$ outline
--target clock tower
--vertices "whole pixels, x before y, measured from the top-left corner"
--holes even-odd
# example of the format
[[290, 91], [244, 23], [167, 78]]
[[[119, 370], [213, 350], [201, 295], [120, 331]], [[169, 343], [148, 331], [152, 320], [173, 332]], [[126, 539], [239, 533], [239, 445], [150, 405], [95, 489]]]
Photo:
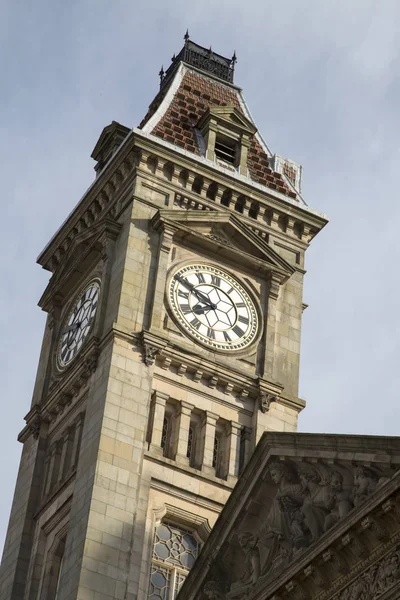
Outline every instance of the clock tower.
[[40, 255], [38, 263], [52, 274], [39, 304], [48, 314], [31, 408], [19, 437], [23, 450], [1, 569], [1, 599], [6, 600], [173, 600], [264, 430], [296, 431], [298, 415], [305, 403], [298, 395], [304, 254], [311, 240], [326, 223], [326, 218], [309, 208], [301, 195], [301, 167], [293, 161], [271, 153], [254, 124], [241, 91], [234, 82], [235, 55], [230, 60], [198, 45], [185, 36], [185, 44], [166, 72], [160, 71], [160, 89], [139, 127], [132, 129], [115, 122], [105, 127], [93, 151], [97, 178]]

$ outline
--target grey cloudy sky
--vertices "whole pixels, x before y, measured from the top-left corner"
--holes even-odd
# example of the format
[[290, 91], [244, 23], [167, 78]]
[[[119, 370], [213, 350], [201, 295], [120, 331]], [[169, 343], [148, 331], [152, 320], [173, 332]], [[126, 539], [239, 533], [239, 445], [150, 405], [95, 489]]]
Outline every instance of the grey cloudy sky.
[[114, 119], [128, 126], [137, 126], [158, 89], [158, 70], [181, 47], [186, 26], [195, 41], [230, 57], [235, 48], [238, 56], [236, 83], [242, 86], [253, 117], [271, 150], [299, 161], [304, 167], [303, 192], [308, 205], [329, 215], [330, 223], [315, 240], [308, 252], [304, 301], [311, 305], [304, 313], [301, 394], [309, 403], [300, 420], [300, 431], [344, 432], [397, 435], [400, 412], [398, 235], [400, 219], [398, 184], [400, 124], [399, 103], [400, 3], [396, 0], [213, 0], [71, 0], [65, 2], [50, 0], [3, 0], [0, 4], [0, 161], [2, 218], [0, 224], [2, 246], [0, 304], [0, 374], [2, 385], [0, 548], [5, 534], [21, 449], [16, 439], [30, 404], [45, 318], [36, 305], [50, 275], [34, 263], [37, 255], [94, 178], [93, 163], [90, 154], [103, 127]]

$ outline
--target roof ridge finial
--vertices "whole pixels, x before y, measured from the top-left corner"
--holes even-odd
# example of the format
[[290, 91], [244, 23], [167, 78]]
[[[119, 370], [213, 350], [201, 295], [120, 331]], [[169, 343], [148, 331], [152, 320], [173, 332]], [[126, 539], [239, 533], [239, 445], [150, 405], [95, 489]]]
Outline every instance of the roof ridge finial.
[[163, 81], [164, 77], [164, 72], [163, 65], [162, 65], [159, 73], [160, 81], [160, 85]]
[[187, 28], [185, 35], [184, 36], [185, 43], [186, 42], [189, 40], [189, 33]]
[[237, 61], [236, 51], [234, 49], [233, 57], [232, 55], [231, 61], [233, 66], [234, 66]]

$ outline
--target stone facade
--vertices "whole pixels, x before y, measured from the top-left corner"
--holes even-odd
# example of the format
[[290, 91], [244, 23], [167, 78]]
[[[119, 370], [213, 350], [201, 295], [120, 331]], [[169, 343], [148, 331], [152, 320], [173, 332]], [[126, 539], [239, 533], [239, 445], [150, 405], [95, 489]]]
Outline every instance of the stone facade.
[[[304, 402], [298, 395], [304, 254], [311, 240], [326, 223], [326, 218], [308, 208], [288, 178], [271, 170], [272, 160], [247, 112], [239, 88], [181, 61], [153, 105], [141, 129], [130, 130], [114, 122], [104, 130], [94, 151], [97, 177], [77, 207], [39, 256], [39, 262], [52, 276], [39, 304], [48, 314], [31, 408], [19, 439], [24, 445], [1, 570], [1, 598], [5, 600], [145, 600], [151, 591], [149, 580], [155, 527], [162, 522], [191, 536], [201, 548], [264, 431], [294, 432]], [[225, 268], [249, 291], [257, 307], [260, 325], [257, 342], [242, 352], [221, 353], [196, 343], [181, 330], [166, 301], [166, 286], [176, 266], [197, 261]], [[242, 152], [238, 170], [217, 160], [208, 146], [207, 158], [162, 135], [167, 109], [180, 101], [190, 105], [185, 82], [190, 73], [204, 91], [191, 87], [190, 94], [203, 100], [196, 110], [211, 113], [216, 121], [216, 135], [232, 133], [235, 144], [247, 143], [247, 135], [255, 136], [249, 147], [249, 168], [246, 174]], [[65, 369], [58, 369], [55, 354], [79, 290], [94, 278], [101, 281], [99, 304], [89, 335], [75, 360]], [[184, 566], [167, 571], [179, 589], [188, 569]], [[227, 105], [232, 95], [236, 110], [210, 111], [213, 106]], [[183, 112], [177, 117], [184, 129], [188, 124]], [[211, 86], [218, 97], [206, 96]]]

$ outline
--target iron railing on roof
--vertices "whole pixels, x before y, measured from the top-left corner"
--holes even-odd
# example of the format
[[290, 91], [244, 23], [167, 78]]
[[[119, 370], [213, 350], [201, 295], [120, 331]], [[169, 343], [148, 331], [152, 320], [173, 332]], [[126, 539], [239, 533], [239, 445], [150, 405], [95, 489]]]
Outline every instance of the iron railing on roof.
[[226, 58], [221, 55], [214, 53], [211, 48], [207, 49], [195, 43], [190, 40], [186, 33], [184, 46], [178, 55], [172, 57], [172, 63], [166, 71], [161, 68], [160, 74], [160, 89], [164, 86], [175, 72], [182, 61], [197, 68], [212, 74], [217, 77], [230, 83], [233, 83], [235, 64], [237, 59], [235, 53], [231, 59]]

